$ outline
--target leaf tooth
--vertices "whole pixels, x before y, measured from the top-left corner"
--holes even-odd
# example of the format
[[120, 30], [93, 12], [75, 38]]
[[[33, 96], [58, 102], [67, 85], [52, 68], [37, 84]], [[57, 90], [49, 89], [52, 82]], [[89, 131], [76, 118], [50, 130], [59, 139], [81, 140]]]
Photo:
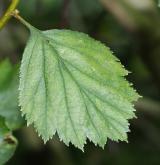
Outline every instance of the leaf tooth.
[[76, 147], [77, 148], [81, 150], [82, 150], [83, 153], [84, 151], [84, 144], [86, 143], [84, 143], [80, 145], [75, 144], [70, 141], [70, 143]]

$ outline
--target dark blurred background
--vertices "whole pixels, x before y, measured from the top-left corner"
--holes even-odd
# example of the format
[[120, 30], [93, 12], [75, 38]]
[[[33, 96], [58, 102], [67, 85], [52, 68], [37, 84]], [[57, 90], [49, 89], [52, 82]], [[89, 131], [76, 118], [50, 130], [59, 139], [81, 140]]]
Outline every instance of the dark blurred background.
[[[18, 8], [22, 17], [38, 28], [44, 30], [58, 28], [62, 29], [66, 28], [87, 33], [94, 38], [101, 41], [111, 48], [115, 55], [120, 59], [122, 63], [132, 73], [126, 78], [133, 83], [139, 94], [143, 96], [135, 105], [137, 110], [136, 114], [138, 118], [131, 120], [131, 131], [128, 135], [129, 144], [122, 142], [118, 143], [110, 141], [107, 143], [104, 150], [93, 144], [88, 141], [84, 153], [70, 145], [70, 147], [65, 146], [56, 136], [49, 142], [45, 146], [34, 131], [32, 127], [27, 128], [25, 127], [14, 132], [14, 134], [20, 142], [14, 156], [7, 164], [12, 165], [98, 165], [160, 165], [160, 9], [158, 6], [158, 0], [26, 0], [21, 0], [20, 4]], [[13, 64], [17, 63], [21, 60], [23, 51], [29, 35], [28, 30], [22, 25], [13, 18], [0, 33], [0, 61], [8, 57]], [[1, 16], [10, 1], [0, 0], [0, 14]]]

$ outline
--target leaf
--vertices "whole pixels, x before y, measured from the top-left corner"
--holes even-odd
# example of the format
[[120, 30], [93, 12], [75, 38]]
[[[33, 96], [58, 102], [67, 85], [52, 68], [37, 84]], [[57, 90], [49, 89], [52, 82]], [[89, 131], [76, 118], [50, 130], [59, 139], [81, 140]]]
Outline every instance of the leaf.
[[1, 71], [0, 78], [0, 90], [6, 87], [6, 86], [10, 80], [11, 75], [12, 71], [12, 67], [11, 64], [8, 59], [6, 59], [0, 63], [0, 73]]
[[5, 118], [5, 122], [8, 128], [9, 128], [12, 130], [14, 130], [21, 127], [24, 123], [24, 121], [21, 116], [18, 105], [18, 70], [18, 66], [12, 66], [8, 59], [6, 59], [0, 63], [0, 116], [2, 116]]
[[57, 132], [61, 140], [68, 146], [70, 142], [82, 150], [87, 138], [103, 148], [108, 138], [116, 141], [121, 140], [127, 141], [127, 133], [129, 130], [128, 125], [129, 127], [128, 119], [135, 117], [134, 110], [132, 102], [138, 99], [138, 95], [128, 82], [125, 80], [124, 76], [128, 74], [119, 61], [106, 46], [82, 33], [66, 30], [51, 30], [42, 32], [29, 25], [31, 35], [25, 50], [22, 61], [20, 73], [20, 100], [19, 98], [22, 113], [26, 117], [28, 124], [34, 123], [35, 128], [42, 137], [45, 142], [51, 138]]
[[5, 120], [1, 117], [0, 118], [0, 163], [1, 165], [7, 162], [13, 155], [17, 146], [17, 139], [16, 141], [15, 137], [12, 136], [10, 131], [9, 130], [6, 126], [5, 124]]

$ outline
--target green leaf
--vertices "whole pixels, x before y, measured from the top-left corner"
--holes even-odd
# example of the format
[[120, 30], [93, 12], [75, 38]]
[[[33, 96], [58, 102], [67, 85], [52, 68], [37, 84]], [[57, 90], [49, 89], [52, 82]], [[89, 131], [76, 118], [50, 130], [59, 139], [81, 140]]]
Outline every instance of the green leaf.
[[7, 162], [13, 155], [17, 146], [17, 141], [14, 136], [12, 136], [10, 131], [9, 130], [6, 126], [5, 124], [5, 120], [1, 117], [0, 118], [0, 163], [1, 165]]
[[106, 46], [82, 33], [66, 30], [51, 30], [43, 32], [36, 29], [28, 25], [32, 33], [25, 50], [22, 61], [20, 75], [20, 104], [22, 113], [26, 117], [28, 124], [34, 123], [34, 125], [39, 135], [41, 135], [45, 142], [51, 138], [57, 132], [61, 140], [68, 146], [70, 142], [82, 150], [87, 138], [103, 148], [108, 138], [116, 141], [121, 140], [127, 141], [127, 133], [129, 130], [128, 125], [129, 127], [128, 119], [135, 117], [132, 102], [138, 99], [138, 95], [128, 82], [125, 80], [124, 76], [128, 74], [119, 61]]
[[0, 63], [0, 87], [3, 87], [1, 88], [0, 89], [0, 116], [2, 116], [5, 118], [6, 126], [12, 130], [14, 130], [21, 127], [23, 125], [24, 121], [21, 116], [18, 105], [18, 71], [18, 66], [12, 66], [9, 60], [5, 60]]
[[8, 85], [8, 83], [10, 80], [11, 75], [12, 71], [12, 66], [8, 59], [6, 59], [0, 63], [0, 73], [1, 71], [0, 76], [0, 90], [4, 88]]

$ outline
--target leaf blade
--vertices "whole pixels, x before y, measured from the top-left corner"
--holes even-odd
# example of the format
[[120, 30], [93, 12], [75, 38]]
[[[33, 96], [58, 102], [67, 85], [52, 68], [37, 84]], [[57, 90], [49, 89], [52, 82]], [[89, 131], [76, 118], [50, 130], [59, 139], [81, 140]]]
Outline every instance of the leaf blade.
[[4, 118], [0, 117], [0, 164], [5, 164], [13, 155], [16, 149], [17, 145], [17, 141], [15, 137], [14, 136], [13, 137], [11, 133], [5, 124], [5, 122]]
[[[24, 53], [21, 68], [20, 91], [20, 103], [22, 112], [26, 117], [28, 124], [34, 123], [35, 127], [46, 143], [56, 132], [57, 132], [61, 140], [68, 146], [70, 142], [82, 150], [87, 138], [104, 148], [104, 146], [108, 138], [118, 141], [119, 140], [123, 140], [127, 141], [127, 133], [129, 130], [129, 126], [128, 119], [135, 117], [132, 102], [137, 100], [139, 96], [138, 95], [123, 77], [129, 73], [122, 66], [117, 58], [113, 56], [111, 51], [102, 44], [92, 39], [84, 34], [67, 30], [54, 30], [42, 32], [31, 27], [31, 37]], [[110, 68], [114, 65], [114, 69]], [[27, 75], [29, 79], [27, 80]], [[35, 88], [37, 93], [35, 93]]]

